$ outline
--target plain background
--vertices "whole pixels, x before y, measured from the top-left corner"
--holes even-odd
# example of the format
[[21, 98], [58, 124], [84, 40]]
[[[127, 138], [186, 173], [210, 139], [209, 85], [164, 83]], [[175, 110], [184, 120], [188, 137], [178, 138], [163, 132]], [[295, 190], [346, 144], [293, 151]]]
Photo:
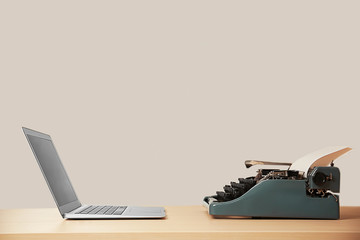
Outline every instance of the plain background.
[[134, 1], [0, 1], [0, 115], [0, 208], [43, 207], [55, 207], [53, 200], [21, 129], [24, 126], [48, 133], [52, 136], [58, 151], [80, 199], [83, 203], [150, 205], [200, 205], [204, 196], [213, 194], [224, 185], [241, 177], [255, 175], [256, 168], [246, 170], [243, 162], [247, 159], [292, 162], [304, 155], [325, 146], [340, 145], [354, 147], [351, 151], [334, 163], [341, 169], [341, 205], [360, 205], [359, 183], [360, 159], [359, 127], [360, 27], [359, 1]]

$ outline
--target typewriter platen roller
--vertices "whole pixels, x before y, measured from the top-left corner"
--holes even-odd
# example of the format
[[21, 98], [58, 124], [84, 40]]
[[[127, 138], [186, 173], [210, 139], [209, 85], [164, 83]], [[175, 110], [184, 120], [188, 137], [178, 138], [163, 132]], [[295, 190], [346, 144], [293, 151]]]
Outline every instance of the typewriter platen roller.
[[286, 170], [275, 169], [259, 169], [254, 177], [240, 178], [236, 181], [224, 186], [223, 191], [216, 192], [216, 195], [205, 197], [203, 203], [208, 209], [209, 214], [219, 217], [224, 216], [243, 216], [256, 217], [279, 218], [303, 218], [326, 219], [339, 219], [339, 196], [334, 193], [339, 193], [340, 189], [340, 172], [338, 168], [334, 166], [333, 161], [338, 157], [352, 149], [345, 147], [330, 147], [305, 156], [292, 164], [290, 163], [282, 163], [258, 161], [251, 160], [245, 162], [246, 167], [262, 164], [263, 165], [287, 165], [290, 167]]

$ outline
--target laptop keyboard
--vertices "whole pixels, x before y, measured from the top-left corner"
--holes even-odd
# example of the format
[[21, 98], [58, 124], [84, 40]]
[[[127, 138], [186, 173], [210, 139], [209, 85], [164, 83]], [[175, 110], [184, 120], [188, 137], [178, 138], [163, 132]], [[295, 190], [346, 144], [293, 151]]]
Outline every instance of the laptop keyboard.
[[127, 206], [95, 206], [91, 205], [86, 208], [81, 210], [82, 211], [75, 212], [75, 214], [88, 214], [105, 215], [120, 215], [125, 211], [126, 207]]

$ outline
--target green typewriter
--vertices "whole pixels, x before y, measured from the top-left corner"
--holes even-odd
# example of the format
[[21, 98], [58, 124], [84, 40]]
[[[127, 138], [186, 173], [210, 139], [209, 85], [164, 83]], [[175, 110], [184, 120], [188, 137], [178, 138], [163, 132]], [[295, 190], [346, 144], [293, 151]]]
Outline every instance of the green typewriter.
[[209, 214], [215, 217], [242, 216], [262, 218], [299, 218], [322, 219], [339, 219], [339, 195], [335, 194], [340, 192], [340, 172], [338, 168], [334, 166], [334, 160], [352, 149], [347, 147], [328, 147], [302, 157], [293, 163], [266, 162], [264, 161], [248, 160], [244, 162], [247, 168], [257, 165], [282, 165], [289, 166], [286, 170], [274, 169], [259, 169], [254, 177], [240, 178], [236, 181], [224, 186], [223, 191], [216, 192], [216, 195], [204, 197], [203, 202], [207, 209]]

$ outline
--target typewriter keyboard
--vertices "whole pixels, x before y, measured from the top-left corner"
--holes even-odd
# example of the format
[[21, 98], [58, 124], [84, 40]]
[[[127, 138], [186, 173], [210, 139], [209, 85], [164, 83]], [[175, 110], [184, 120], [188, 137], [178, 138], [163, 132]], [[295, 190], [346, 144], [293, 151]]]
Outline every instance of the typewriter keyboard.
[[230, 185], [226, 185], [223, 187], [224, 191], [217, 191], [215, 196], [212, 196], [219, 202], [223, 202], [232, 200], [237, 198], [241, 196], [249, 190], [256, 184], [256, 181], [253, 176], [248, 178], [240, 178], [239, 177], [238, 182], [231, 182]]

